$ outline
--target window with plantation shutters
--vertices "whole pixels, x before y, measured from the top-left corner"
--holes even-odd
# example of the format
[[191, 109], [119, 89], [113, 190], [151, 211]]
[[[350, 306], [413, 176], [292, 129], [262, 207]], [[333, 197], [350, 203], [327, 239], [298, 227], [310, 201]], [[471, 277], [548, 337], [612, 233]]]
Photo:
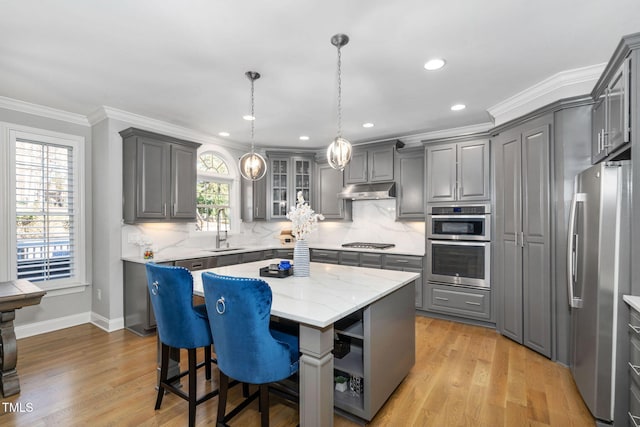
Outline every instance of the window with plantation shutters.
[[76, 253], [76, 218], [74, 214], [74, 149], [72, 145], [58, 144], [18, 137], [15, 141], [15, 218], [17, 265], [17, 278], [38, 281], [62, 279], [74, 276]]

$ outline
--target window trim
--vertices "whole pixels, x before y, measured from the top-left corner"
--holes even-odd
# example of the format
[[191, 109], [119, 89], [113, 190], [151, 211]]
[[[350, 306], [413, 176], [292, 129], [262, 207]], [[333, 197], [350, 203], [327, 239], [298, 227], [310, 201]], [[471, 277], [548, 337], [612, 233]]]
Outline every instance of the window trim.
[[[229, 190], [230, 198], [229, 205], [231, 208], [229, 236], [240, 233], [240, 217], [241, 213], [240, 182], [237, 161], [225, 150], [219, 146], [203, 144], [198, 150], [198, 155], [210, 152], [217, 156], [225, 162], [229, 173], [226, 175], [213, 172], [209, 173], [200, 171], [197, 171], [197, 182], [203, 179], [228, 183], [230, 187]], [[190, 236], [214, 236], [217, 231], [197, 231], [194, 225], [190, 232]]]
[[75, 275], [68, 278], [37, 282], [42, 289], [47, 290], [70, 288], [88, 284], [87, 277], [86, 211], [85, 204], [86, 187], [85, 182], [85, 138], [81, 136], [8, 123], [0, 122], [2, 149], [0, 155], [0, 165], [7, 165], [5, 175], [0, 177], [4, 182], [5, 195], [2, 200], [8, 207], [7, 212], [0, 213], [7, 218], [0, 217], [4, 226], [0, 234], [5, 233], [4, 244], [0, 249], [0, 254], [7, 263], [6, 267], [0, 264], [6, 277], [0, 277], [0, 280], [16, 280], [17, 274], [17, 255], [16, 212], [15, 208], [16, 200], [15, 188], [16, 184], [15, 175], [16, 171], [15, 156], [16, 140], [22, 138], [60, 145], [73, 147], [73, 177], [75, 189], [74, 194], [75, 200], [73, 213], [76, 220], [74, 233], [76, 237], [75, 260]]

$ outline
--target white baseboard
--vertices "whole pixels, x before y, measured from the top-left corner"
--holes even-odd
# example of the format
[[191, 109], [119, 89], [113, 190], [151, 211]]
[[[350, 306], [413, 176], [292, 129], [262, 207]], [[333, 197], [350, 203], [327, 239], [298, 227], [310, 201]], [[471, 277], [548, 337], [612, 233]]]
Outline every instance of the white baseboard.
[[86, 312], [69, 316], [57, 318], [49, 320], [31, 323], [15, 327], [16, 339], [24, 338], [54, 331], [90, 322], [91, 318], [91, 312]]
[[108, 319], [96, 313], [92, 312], [91, 314], [91, 318], [90, 322], [96, 326], [106, 331], [107, 332], [111, 332], [125, 328], [124, 327], [124, 318], [122, 317], [115, 319]]
[[17, 326], [15, 328], [16, 339], [29, 337], [87, 323], [91, 323], [107, 332], [112, 332], [124, 328], [124, 317], [110, 320], [92, 312], [86, 312], [69, 316]]

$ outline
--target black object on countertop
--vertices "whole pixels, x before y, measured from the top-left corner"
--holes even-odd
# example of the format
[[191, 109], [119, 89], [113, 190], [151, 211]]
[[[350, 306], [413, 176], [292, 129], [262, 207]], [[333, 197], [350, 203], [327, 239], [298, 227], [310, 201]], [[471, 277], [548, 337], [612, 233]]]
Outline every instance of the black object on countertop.
[[290, 268], [285, 270], [276, 270], [270, 269], [268, 265], [267, 267], [263, 267], [259, 269], [259, 272], [260, 276], [265, 277], [281, 278], [285, 278], [290, 276], [293, 275], [293, 267]]

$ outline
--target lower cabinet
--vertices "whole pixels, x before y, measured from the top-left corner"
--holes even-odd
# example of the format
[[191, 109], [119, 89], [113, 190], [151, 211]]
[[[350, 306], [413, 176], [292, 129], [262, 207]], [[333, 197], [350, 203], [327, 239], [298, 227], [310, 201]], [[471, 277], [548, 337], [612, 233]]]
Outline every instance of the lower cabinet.
[[423, 277], [424, 273], [423, 266], [423, 257], [400, 255], [385, 255], [385, 258], [383, 266], [384, 269], [418, 273], [421, 275], [419, 280], [416, 282], [415, 291], [415, 304], [416, 308], [423, 308]]
[[316, 262], [334, 264], [339, 264], [339, 252], [334, 250], [314, 249], [310, 249], [310, 262]]
[[425, 309], [430, 311], [462, 317], [487, 321], [491, 321], [491, 296], [489, 290], [443, 285], [427, 282], [426, 287]]
[[[149, 335], [155, 332], [156, 326], [156, 322], [148, 292], [146, 272], [146, 265], [142, 263], [124, 261], [123, 267], [124, 271], [124, 318], [125, 328], [141, 336]], [[172, 261], [167, 263], [159, 263], [165, 265], [173, 265]]]
[[[415, 361], [415, 316], [411, 306], [413, 298], [413, 286], [405, 286], [382, 299], [336, 323], [335, 330], [338, 342], [342, 342], [346, 351], [334, 356], [334, 369], [336, 382], [346, 380], [346, 389], [342, 390], [338, 386], [334, 392], [334, 406], [339, 410], [347, 412], [365, 420], [370, 421], [409, 372]], [[399, 329], [407, 333], [396, 333]], [[335, 345], [334, 354], [339, 346]]]
[[629, 359], [628, 363], [629, 367], [629, 407], [628, 412], [629, 422], [629, 426], [640, 426], [640, 313], [631, 308], [630, 312], [629, 331]]
[[391, 254], [384, 254], [363, 252], [330, 250], [320, 249], [311, 249], [310, 258], [311, 262], [316, 262], [345, 265], [384, 269], [419, 273], [421, 276], [416, 283], [415, 290], [415, 308], [423, 308], [423, 257], [418, 256]]

